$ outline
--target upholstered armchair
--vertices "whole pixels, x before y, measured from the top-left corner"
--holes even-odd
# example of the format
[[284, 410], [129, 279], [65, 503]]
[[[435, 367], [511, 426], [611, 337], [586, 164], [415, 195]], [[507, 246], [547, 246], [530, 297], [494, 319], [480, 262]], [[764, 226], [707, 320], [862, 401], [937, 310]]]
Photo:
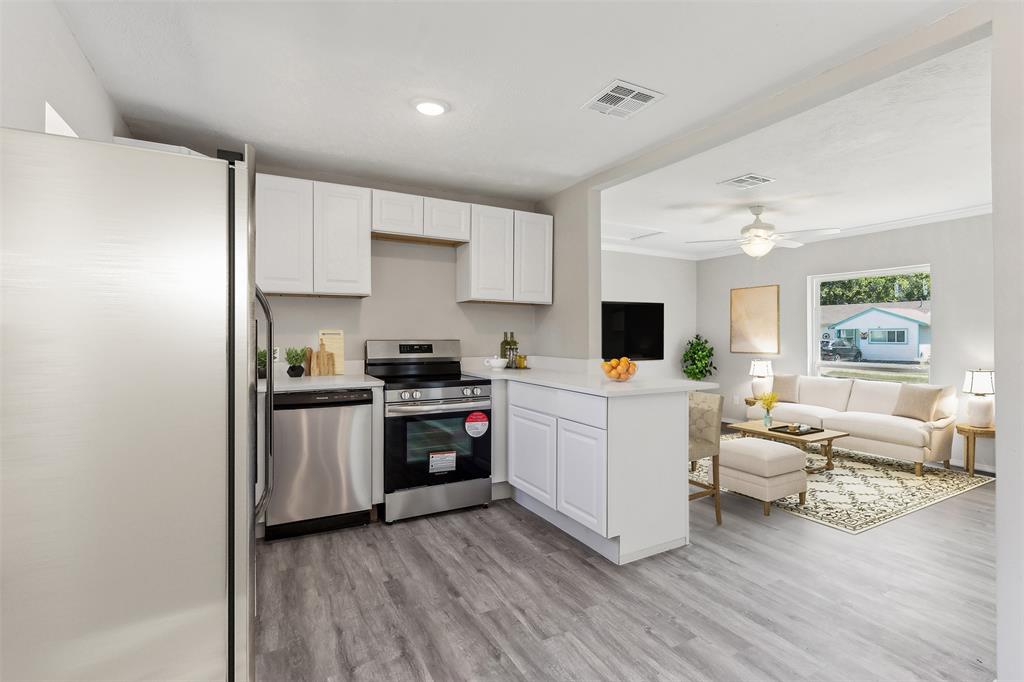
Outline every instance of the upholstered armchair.
[[689, 479], [689, 485], [703, 489], [688, 496], [691, 501], [707, 496], [714, 497], [716, 524], [721, 524], [721, 492], [719, 478], [719, 461], [721, 430], [721, 420], [724, 399], [722, 395], [694, 392], [689, 394], [689, 434], [688, 453], [692, 471], [695, 467], [695, 463], [700, 459], [711, 458], [711, 483], [693, 479]]

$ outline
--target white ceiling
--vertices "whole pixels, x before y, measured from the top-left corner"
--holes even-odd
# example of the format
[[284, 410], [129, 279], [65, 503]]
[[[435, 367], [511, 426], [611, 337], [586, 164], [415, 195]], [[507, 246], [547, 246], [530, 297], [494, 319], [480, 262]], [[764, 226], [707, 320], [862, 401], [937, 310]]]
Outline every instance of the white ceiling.
[[[701, 259], [740, 251], [733, 245], [692, 245], [686, 241], [734, 238], [752, 219], [747, 206], [760, 203], [766, 206], [762, 219], [784, 232], [838, 227], [851, 230], [836, 236], [799, 239], [812, 242], [991, 211], [990, 79], [991, 45], [987, 39], [944, 55], [808, 111], [711, 150], [610, 189], [602, 193], [602, 229], [605, 248]], [[716, 183], [750, 172], [767, 175], [777, 181], [753, 188], [739, 189]], [[665, 233], [630, 240], [657, 230]]]
[[[461, 3], [457, 2], [279, 3], [60, 2], [69, 25], [135, 136], [205, 149], [252, 142], [262, 164], [339, 173], [511, 198], [536, 199], [553, 193], [721, 113], [839, 64], [966, 4], [964, 0], [750, 2], [599, 3], [583, 2]], [[665, 99], [628, 121], [580, 109], [598, 89], [617, 77], [665, 92]], [[409, 101], [419, 97], [439, 98], [453, 105], [448, 115], [430, 119], [414, 112]]]

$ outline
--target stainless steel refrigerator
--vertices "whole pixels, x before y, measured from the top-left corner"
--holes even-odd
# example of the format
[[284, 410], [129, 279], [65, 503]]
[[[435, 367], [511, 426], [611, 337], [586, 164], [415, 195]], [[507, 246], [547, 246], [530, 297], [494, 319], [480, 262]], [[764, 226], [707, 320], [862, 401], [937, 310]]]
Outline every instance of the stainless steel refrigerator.
[[1, 678], [13, 680], [98, 680], [125, 679], [240, 680], [252, 678], [254, 454], [255, 450], [254, 301], [251, 147], [243, 161], [230, 162], [2, 128], [0, 142], [2, 286], [2, 448], [0, 452]]

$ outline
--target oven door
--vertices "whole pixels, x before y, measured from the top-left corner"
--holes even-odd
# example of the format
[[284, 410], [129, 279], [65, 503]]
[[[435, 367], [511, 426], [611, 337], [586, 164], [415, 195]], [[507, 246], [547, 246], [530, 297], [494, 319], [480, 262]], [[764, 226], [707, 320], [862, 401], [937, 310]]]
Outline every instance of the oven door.
[[384, 491], [388, 493], [410, 488], [490, 477], [491, 466], [491, 405], [489, 400], [469, 400], [443, 404], [433, 403], [388, 405], [385, 409], [385, 434]]

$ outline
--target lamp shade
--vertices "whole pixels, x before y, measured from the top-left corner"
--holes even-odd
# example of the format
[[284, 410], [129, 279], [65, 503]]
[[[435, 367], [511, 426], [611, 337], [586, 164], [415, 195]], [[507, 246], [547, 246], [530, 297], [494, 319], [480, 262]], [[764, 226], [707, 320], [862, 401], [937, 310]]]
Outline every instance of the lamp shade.
[[994, 394], [994, 371], [990, 370], [966, 370], [962, 391], [976, 395], [990, 395]]
[[773, 375], [772, 364], [770, 360], [751, 360], [749, 375], [756, 377], [767, 377]]
[[741, 248], [747, 255], [755, 258], [759, 258], [765, 255], [773, 249], [774, 243], [772, 240], [760, 237], [753, 237], [740, 244]]

